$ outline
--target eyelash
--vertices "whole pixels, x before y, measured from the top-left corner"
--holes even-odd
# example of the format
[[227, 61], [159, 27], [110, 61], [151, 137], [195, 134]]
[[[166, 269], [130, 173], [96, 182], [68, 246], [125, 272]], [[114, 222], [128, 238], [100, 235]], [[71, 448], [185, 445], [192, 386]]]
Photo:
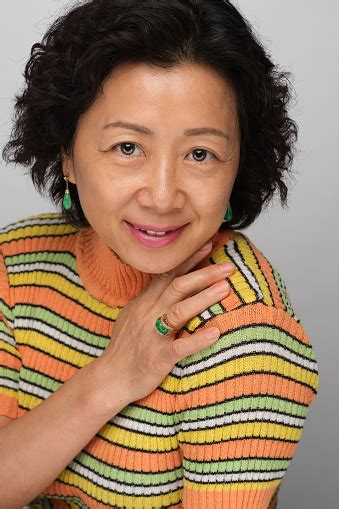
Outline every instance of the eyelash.
[[[125, 144], [136, 146], [140, 147], [139, 146], [137, 143], [127, 142], [120, 142], [112, 147], [111, 150], [114, 151], [115, 151], [116, 147], [118, 147]], [[193, 153], [193, 150], [202, 150], [206, 152], [211, 154], [213, 157], [213, 159], [216, 159], [216, 157], [214, 153], [206, 149], [202, 148], [198, 149], [193, 149], [192, 151]], [[131, 155], [127, 155], [122, 153], [121, 155], [126, 158], [129, 159], [131, 159], [135, 156]], [[207, 162], [206, 161], [193, 161], [199, 164], [203, 164]]]

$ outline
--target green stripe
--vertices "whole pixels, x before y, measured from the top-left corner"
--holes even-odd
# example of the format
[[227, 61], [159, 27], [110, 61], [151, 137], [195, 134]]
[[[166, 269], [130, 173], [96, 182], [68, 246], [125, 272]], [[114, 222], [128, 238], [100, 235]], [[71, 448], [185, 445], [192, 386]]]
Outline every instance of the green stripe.
[[13, 319], [12, 311], [11, 309], [4, 300], [0, 297], [0, 313], [2, 313], [6, 319], [12, 321]]
[[66, 252], [44, 251], [38, 251], [40, 252], [27, 253], [11, 256], [5, 257], [5, 262], [7, 266], [13, 266], [21, 264], [30, 263], [42, 262], [60, 264], [65, 265], [71, 270], [76, 273], [76, 257]]
[[[284, 346], [296, 353], [301, 355], [310, 360], [315, 360], [315, 353], [310, 346], [302, 343], [296, 339], [286, 331], [280, 329], [271, 325], [251, 325], [244, 326], [237, 330], [224, 333], [219, 337], [218, 341], [207, 348], [194, 353], [181, 360], [178, 364], [182, 367], [190, 366], [198, 361], [206, 359], [212, 355], [220, 352], [229, 350], [232, 347], [240, 345], [245, 342], [249, 342], [256, 340], [269, 340], [274, 344]], [[250, 351], [247, 355], [251, 355]]]
[[306, 417], [309, 408], [297, 403], [285, 401], [284, 399], [267, 396], [250, 396], [248, 397], [243, 397], [213, 405], [200, 407], [199, 409], [186, 409], [181, 412], [177, 412], [173, 414], [165, 414], [145, 408], [136, 407], [131, 404], [123, 409], [120, 414], [132, 420], [137, 419], [145, 422], [151, 424], [163, 426], [167, 426], [176, 424], [182, 420], [189, 421], [199, 419], [211, 418], [226, 415], [230, 415], [236, 412], [255, 410], [266, 410], [275, 411], [302, 418]]
[[[182, 478], [182, 468], [180, 467], [169, 470], [165, 472], [153, 473], [145, 473], [129, 472], [126, 470], [117, 468], [110, 464], [106, 464], [90, 456], [82, 450], [76, 458], [76, 461], [85, 466], [95, 471], [99, 476], [103, 476], [109, 479], [109, 480], [118, 481], [120, 485], [123, 485], [121, 472], [123, 472], [124, 481], [129, 484], [133, 485], [136, 484], [140, 484], [145, 487], [155, 485], [171, 482]], [[163, 449], [162, 448], [159, 442], [159, 450]], [[162, 442], [162, 437], [159, 437], [159, 441]]]
[[[39, 320], [43, 323], [51, 326], [77, 339], [90, 346], [101, 348], [106, 348], [109, 341], [109, 337], [100, 335], [77, 326], [73, 324], [63, 317], [46, 309], [39, 306], [22, 305], [18, 304], [15, 309], [17, 319], [20, 318], [26, 318]], [[42, 331], [37, 331], [42, 334]]]
[[281, 298], [286, 308], [286, 312], [292, 317], [295, 316], [295, 312], [294, 312], [290, 298], [287, 291], [286, 285], [281, 275], [277, 269], [275, 267], [271, 266], [272, 272], [273, 275], [279, 290]]
[[[46, 375], [37, 372], [22, 365], [20, 373], [20, 378], [24, 381], [31, 384], [40, 386], [38, 387], [49, 391], [54, 392], [63, 384], [55, 380]], [[28, 393], [33, 396], [39, 397], [35, 394]]]
[[[6, 335], [12, 337], [13, 337], [13, 335], [10, 329], [6, 326], [4, 322], [0, 319], [0, 332], [2, 332]], [[1, 307], [0, 310], [1, 312]]]
[[0, 377], [3, 377], [9, 379], [14, 382], [17, 382], [19, 377], [19, 373], [17, 370], [6, 367], [0, 365]]
[[194, 462], [184, 459], [184, 467], [192, 472], [217, 474], [220, 473], [239, 473], [249, 471], [260, 472], [267, 471], [271, 472], [281, 470], [285, 470], [289, 467], [290, 460], [280, 459], [263, 459], [248, 458], [244, 459], [241, 459], [214, 461]]
[[186, 409], [178, 413], [179, 420], [191, 421], [198, 420], [203, 420], [206, 418], [212, 418], [225, 415], [229, 416], [236, 412], [258, 410], [277, 412], [287, 414], [296, 417], [305, 418], [309, 408], [294, 402], [289, 402], [282, 399], [271, 396], [252, 396], [237, 398], [231, 401], [227, 401], [212, 405], [191, 409]]

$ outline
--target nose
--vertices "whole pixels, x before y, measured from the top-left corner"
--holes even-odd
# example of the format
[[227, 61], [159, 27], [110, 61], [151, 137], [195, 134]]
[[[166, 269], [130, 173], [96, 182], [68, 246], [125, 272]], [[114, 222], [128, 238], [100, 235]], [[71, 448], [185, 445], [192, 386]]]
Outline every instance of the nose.
[[179, 168], [176, 168], [174, 163], [163, 159], [160, 163], [152, 165], [147, 173], [147, 180], [145, 186], [139, 191], [139, 202], [141, 206], [153, 208], [155, 213], [160, 215], [171, 214], [184, 206], [185, 200], [185, 191], [184, 184]]

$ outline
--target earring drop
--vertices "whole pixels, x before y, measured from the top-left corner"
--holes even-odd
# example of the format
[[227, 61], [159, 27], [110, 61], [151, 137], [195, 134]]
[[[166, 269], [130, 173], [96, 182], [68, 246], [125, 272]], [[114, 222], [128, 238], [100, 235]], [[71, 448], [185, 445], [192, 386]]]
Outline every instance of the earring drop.
[[229, 203], [228, 207], [226, 213], [226, 214], [224, 218], [224, 221], [230, 221], [233, 217], [233, 213], [230, 202]]
[[67, 210], [71, 209], [72, 205], [69, 189], [68, 184], [68, 180], [67, 176], [65, 176], [63, 177], [66, 182], [66, 188], [63, 200], [63, 205], [66, 210]]

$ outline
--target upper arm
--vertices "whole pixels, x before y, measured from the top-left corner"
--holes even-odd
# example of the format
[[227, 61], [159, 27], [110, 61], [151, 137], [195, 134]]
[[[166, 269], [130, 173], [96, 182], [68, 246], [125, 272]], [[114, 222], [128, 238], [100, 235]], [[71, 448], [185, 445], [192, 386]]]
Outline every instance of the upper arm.
[[219, 339], [211, 346], [186, 358], [178, 364], [181, 368], [179, 390], [177, 397], [179, 428], [179, 445], [182, 452], [184, 481], [183, 506], [188, 509], [198, 507], [202, 509], [215, 506], [225, 509], [258, 509], [271, 508], [280, 484], [299, 443], [308, 409], [317, 391], [318, 385], [317, 361], [309, 339], [301, 325], [283, 310], [258, 302], [215, 317], [207, 326], [216, 325], [222, 330]]
[[17, 417], [18, 403], [18, 397], [19, 377], [21, 366], [21, 355], [17, 348], [13, 330], [13, 316], [10, 298], [10, 292], [7, 271], [4, 261], [4, 257], [0, 250], [0, 416], [5, 416], [14, 419]]

